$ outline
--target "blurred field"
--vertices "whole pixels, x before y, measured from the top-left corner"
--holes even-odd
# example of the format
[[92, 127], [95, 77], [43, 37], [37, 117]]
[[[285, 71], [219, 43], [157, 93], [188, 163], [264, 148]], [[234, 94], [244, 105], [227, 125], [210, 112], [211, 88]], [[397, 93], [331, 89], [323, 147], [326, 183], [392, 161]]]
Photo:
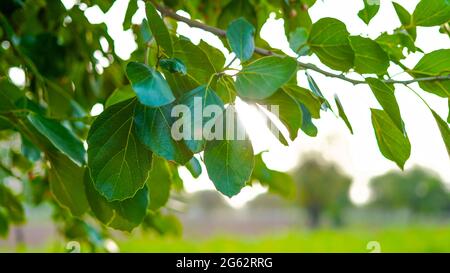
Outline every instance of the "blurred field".
[[347, 229], [337, 230], [325, 230], [297, 232], [289, 232], [260, 235], [254, 237], [233, 235], [217, 235], [205, 240], [194, 238], [175, 239], [152, 237], [140, 237], [118, 242], [121, 252], [371, 252], [367, 248], [367, 244], [371, 241], [376, 241], [380, 243], [382, 252], [450, 252], [450, 226], [418, 226], [406, 228], [392, 228], [376, 230]]

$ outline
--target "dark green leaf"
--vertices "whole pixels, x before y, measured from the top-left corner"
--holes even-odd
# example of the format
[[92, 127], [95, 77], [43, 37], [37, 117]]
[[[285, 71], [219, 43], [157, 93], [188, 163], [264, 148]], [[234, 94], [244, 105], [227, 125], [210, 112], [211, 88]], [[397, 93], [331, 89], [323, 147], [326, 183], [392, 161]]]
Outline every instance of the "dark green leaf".
[[1, 209], [0, 212], [0, 237], [6, 238], [8, 234], [9, 230], [9, 225], [8, 221], [7, 216]]
[[343, 120], [350, 131], [352, 135], [353, 134], [353, 130], [351, 125], [346, 114], [338, 96], [336, 94], [335, 97], [335, 102], [337, 106], [339, 114], [339, 115]]
[[[250, 178], [254, 165], [254, 158], [253, 149], [251, 143], [246, 137], [242, 140], [236, 139], [235, 133], [240, 130], [244, 130], [238, 119], [232, 120], [228, 115], [224, 115], [224, 123], [234, 124], [234, 132], [228, 131], [232, 125], [226, 127], [224, 131], [225, 136], [221, 139], [216, 139], [207, 142], [204, 153], [204, 160], [209, 178], [212, 180], [217, 190], [229, 197], [231, 197], [239, 193], [246, 183]], [[233, 106], [229, 106], [226, 112], [236, 114]]]
[[378, 13], [380, 6], [380, 5], [379, 1], [364, 0], [364, 8], [358, 12], [358, 16], [368, 25], [372, 18]]
[[154, 157], [152, 171], [150, 172], [150, 176], [147, 181], [147, 185], [149, 190], [149, 198], [150, 202], [149, 207], [152, 210], [157, 210], [165, 205], [169, 199], [171, 186], [172, 182], [171, 183], [172, 176], [168, 164], [164, 158]]
[[137, 132], [140, 141], [157, 155], [169, 160], [174, 161], [182, 165], [189, 161], [192, 156], [192, 152], [188, 148], [182, 140], [176, 141], [172, 136], [172, 126], [175, 120], [171, 115], [173, 104], [155, 108], [147, 107], [143, 105], [139, 105], [136, 110], [135, 121]]
[[380, 75], [386, 73], [389, 66], [389, 58], [386, 52], [374, 41], [368, 38], [364, 38], [359, 36], [350, 36], [349, 38], [351, 47], [353, 48], [355, 55], [354, 61], [355, 71], [362, 74], [375, 74]]
[[83, 168], [79, 167], [64, 155], [58, 152], [47, 153], [50, 162], [49, 177], [50, 188], [53, 195], [60, 205], [70, 211], [73, 216], [81, 217], [88, 208], [84, 184], [83, 183]]
[[239, 73], [235, 84], [238, 94], [244, 98], [255, 99], [263, 99], [269, 97], [277, 91], [281, 86], [289, 81], [294, 75], [297, 70], [297, 64], [295, 60], [291, 58], [281, 58], [273, 56], [261, 58], [243, 67], [243, 68]]
[[435, 26], [443, 24], [450, 20], [450, 2], [447, 0], [421, 0], [417, 5], [414, 11], [412, 16], [414, 24], [418, 26]]
[[203, 112], [207, 106], [215, 106], [223, 111], [224, 105], [220, 98], [216, 95], [215, 91], [210, 88], [206, 88], [206, 86], [201, 86], [187, 93], [182, 97], [180, 99], [180, 104], [187, 106], [190, 114], [182, 117], [183, 125], [183, 130], [190, 130], [190, 133], [187, 134], [185, 140], [184, 140], [186, 144], [193, 153], [197, 153], [203, 150], [206, 142], [203, 131], [205, 124], [209, 123], [213, 124], [218, 117], [214, 115], [212, 116], [205, 116]]
[[376, 109], [371, 109], [372, 117], [372, 122], [376, 137], [378, 145], [383, 156], [390, 160], [394, 161], [402, 170], [405, 163], [409, 157], [411, 150], [411, 146], [408, 137], [404, 135], [402, 130], [400, 130], [385, 111]]
[[309, 37], [308, 44], [312, 51], [318, 56], [322, 63], [335, 70], [346, 71], [353, 67], [354, 58], [354, 54], [348, 39], [349, 34], [344, 23], [336, 19], [330, 18], [323, 18], [312, 25]]
[[136, 192], [144, 186], [149, 174], [151, 167], [151, 154], [139, 140], [135, 131], [134, 120], [134, 116], [136, 105], [136, 99], [132, 99], [113, 105], [108, 108], [96, 118], [90, 129], [87, 141], [88, 145], [88, 165], [95, 188], [109, 201], [122, 200], [130, 198], [136, 194]]
[[18, 224], [23, 222], [25, 218], [25, 211], [23, 207], [21, 202], [16, 195], [13, 194], [11, 190], [2, 184], [0, 182], [0, 210], [1, 212], [1, 207], [4, 207], [7, 213], [7, 215], [10, 221]]
[[163, 59], [159, 61], [159, 65], [164, 69], [172, 73], [179, 73], [183, 75], [186, 75], [187, 71], [186, 67], [182, 61], [180, 59], [176, 58], [173, 58], [169, 59]]
[[136, 0], [130, 0], [128, 4], [124, 20], [123, 26], [124, 30], [126, 30], [130, 28], [132, 23], [132, 19], [133, 15], [137, 12], [138, 8], [138, 1]]
[[255, 49], [255, 43], [254, 41], [255, 27], [242, 17], [231, 22], [227, 29], [226, 35], [230, 46], [232, 50], [241, 61], [242, 62], [249, 60], [252, 56]]
[[400, 112], [400, 110], [395, 97], [394, 90], [388, 85], [384, 83], [380, 80], [373, 78], [366, 78], [366, 81], [369, 85], [374, 95], [387, 114], [392, 120], [399, 130], [403, 132], [404, 131], [404, 127]]
[[44, 117], [37, 114], [28, 114], [28, 119], [34, 127], [52, 143], [52, 144], [76, 163], [81, 166], [85, 163], [86, 152], [81, 141], [69, 129], [65, 127], [55, 120], [48, 119]]
[[200, 163], [197, 158], [193, 157], [192, 157], [190, 161], [185, 166], [194, 178], [198, 178], [201, 175], [202, 171], [202, 167], [201, 167]]
[[319, 98], [323, 100], [323, 104], [322, 102], [321, 107], [322, 110], [326, 110], [328, 109], [332, 110], [331, 106], [324, 96], [317, 84], [310, 74], [307, 72], [305, 72], [306, 76], [307, 76], [308, 84], [311, 89], [312, 92]]
[[17, 105], [16, 105], [20, 98], [23, 97], [23, 91], [22, 91], [8, 80], [7, 79], [4, 79], [0, 80], [0, 112], [6, 112], [11, 111], [17, 109]]
[[84, 176], [84, 182], [86, 190], [87, 199], [90, 207], [96, 218], [100, 220], [104, 224], [113, 228], [126, 231], [130, 231], [140, 224], [143, 220], [146, 214], [149, 201], [148, 200], [148, 190], [146, 186], [136, 192], [134, 196], [128, 199], [121, 201], [116, 201], [110, 202], [98, 192], [95, 189], [91, 178], [89, 174], [89, 170], [86, 170]]
[[135, 62], [130, 62], [127, 66], [127, 75], [131, 83], [132, 87], [136, 94], [140, 102], [145, 105], [151, 107], [157, 107], [169, 104], [175, 100], [175, 98], [167, 82], [158, 71], [155, 70], [144, 64]]
[[168, 30], [163, 20], [159, 15], [157, 11], [153, 5], [149, 1], [146, 4], [146, 14], [149, 25], [152, 33], [155, 39], [159, 46], [163, 49], [165, 54], [169, 57], [171, 57], [173, 53], [173, 49], [172, 40]]

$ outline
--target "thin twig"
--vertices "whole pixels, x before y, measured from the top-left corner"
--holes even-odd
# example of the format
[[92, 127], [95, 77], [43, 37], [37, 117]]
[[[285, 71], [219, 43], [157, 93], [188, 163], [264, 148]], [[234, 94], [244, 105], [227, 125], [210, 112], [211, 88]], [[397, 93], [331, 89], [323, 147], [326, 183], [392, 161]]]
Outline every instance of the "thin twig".
[[[207, 25], [200, 22], [182, 16], [176, 13], [170, 9], [165, 7], [154, 0], [146, 0], [151, 2], [162, 15], [187, 24], [188, 26], [201, 29], [214, 34], [221, 37], [226, 37], [226, 31], [222, 29]], [[355, 85], [358, 84], [366, 84], [366, 81], [349, 78], [342, 74], [335, 74], [331, 72], [326, 71], [320, 68], [313, 64], [307, 63], [302, 62], [297, 60], [298, 65], [303, 68], [312, 70], [329, 77], [337, 78], [351, 83]], [[450, 80], [450, 74], [441, 76], [429, 77], [417, 78], [409, 80], [392, 80], [394, 79], [383, 80], [383, 82], [393, 84], [401, 84], [406, 85], [417, 82], [430, 81], [437, 81]], [[265, 56], [277, 56], [281, 57], [283, 56], [272, 51], [263, 48], [255, 47], [255, 53]]]

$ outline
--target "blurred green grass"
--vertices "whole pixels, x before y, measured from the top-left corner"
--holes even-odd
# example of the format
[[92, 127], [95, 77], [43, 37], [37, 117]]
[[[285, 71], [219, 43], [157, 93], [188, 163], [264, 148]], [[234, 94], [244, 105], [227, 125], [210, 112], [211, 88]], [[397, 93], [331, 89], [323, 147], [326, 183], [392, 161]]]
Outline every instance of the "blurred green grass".
[[224, 253], [245, 252], [342, 252], [371, 252], [367, 248], [367, 244], [372, 241], [378, 242], [381, 247], [381, 252], [450, 252], [450, 226], [419, 226], [404, 228], [392, 228], [375, 230], [365, 229], [346, 229], [307, 231], [290, 231], [279, 233], [256, 236], [230, 235], [217, 235], [207, 239], [191, 238], [178, 239], [174, 238], [146, 237], [140, 237], [118, 242], [121, 252], [220, 252]]

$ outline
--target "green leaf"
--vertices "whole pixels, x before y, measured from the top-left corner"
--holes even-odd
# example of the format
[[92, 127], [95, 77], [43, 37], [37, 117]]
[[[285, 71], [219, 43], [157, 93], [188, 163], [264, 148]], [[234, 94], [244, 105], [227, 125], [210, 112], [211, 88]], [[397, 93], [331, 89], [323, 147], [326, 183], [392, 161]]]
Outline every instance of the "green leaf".
[[235, 86], [239, 95], [245, 98], [252, 99], [263, 99], [269, 97], [277, 91], [281, 86], [289, 81], [293, 77], [297, 70], [297, 64], [295, 60], [291, 58], [281, 58], [273, 56], [261, 58], [243, 67], [243, 68], [238, 74]]
[[135, 97], [136, 95], [131, 86], [130, 85], [126, 85], [118, 88], [114, 90], [114, 91], [108, 98], [105, 104], [105, 108], [107, 108], [117, 103], [130, 99]]
[[7, 213], [6, 217], [7, 216], [11, 222], [18, 224], [23, 223], [25, 219], [25, 212], [24, 207], [23, 207], [21, 202], [16, 195], [14, 195], [12, 191], [8, 188], [2, 184], [0, 182], [0, 207], [6, 208], [5, 209]]
[[308, 31], [306, 28], [302, 27], [298, 27], [295, 31], [291, 32], [289, 36], [289, 45], [292, 50], [300, 56], [304, 56], [308, 54], [310, 49], [308, 45], [307, 46], [308, 38]]
[[384, 83], [380, 80], [373, 78], [366, 78], [366, 82], [367, 82], [377, 100], [383, 108], [387, 114], [392, 120], [399, 130], [403, 132], [404, 131], [404, 127], [400, 112], [400, 110], [395, 97], [394, 90], [388, 85]]
[[50, 168], [48, 171], [50, 188], [53, 195], [59, 204], [70, 211], [72, 215], [80, 217], [87, 211], [88, 205], [83, 180], [83, 168], [78, 166], [66, 156], [58, 152], [47, 153], [50, 163]]
[[123, 24], [123, 29], [126, 30], [130, 28], [132, 23], [132, 19], [133, 15], [137, 12], [138, 8], [138, 1], [136, 0], [130, 0], [127, 7], [125, 16]]
[[157, 210], [165, 205], [169, 199], [170, 195], [171, 183], [172, 176], [168, 165], [165, 159], [157, 157], [154, 157], [152, 171], [150, 172], [150, 176], [147, 181], [147, 185], [149, 190], [149, 201], [150, 199], [149, 208], [152, 210]]
[[268, 114], [269, 111], [268, 111], [267, 107], [264, 107], [260, 105], [256, 105], [259, 106], [256, 108], [261, 114], [265, 116], [267, 125], [266, 125], [271, 133], [273, 134], [273, 136], [279, 140], [282, 145], [288, 146], [289, 144], [285, 136], [280, 132], [280, 128], [279, 127], [274, 121], [274, 117]]
[[434, 110], [430, 109], [435, 119], [439, 129], [442, 137], [445, 144], [448, 155], [450, 156], [450, 130], [449, 126]]
[[6, 238], [8, 234], [9, 230], [9, 225], [8, 221], [7, 216], [1, 209], [0, 212], [0, 237]]
[[398, 3], [392, 2], [395, 10], [403, 27], [407, 32], [413, 40], [415, 40], [417, 35], [416, 31], [416, 27], [412, 21], [412, 17], [408, 11], [402, 6]]
[[96, 218], [106, 225], [119, 230], [130, 231], [139, 225], [143, 220], [146, 214], [149, 200], [148, 199], [148, 190], [146, 186], [136, 192], [134, 196], [128, 199], [121, 201], [116, 201], [110, 202], [95, 189], [88, 170], [86, 170], [84, 174], [84, 182], [86, 190], [87, 200], [92, 211]]
[[147, 107], [143, 105], [138, 105], [135, 114], [135, 122], [138, 136], [140, 141], [154, 153], [159, 156], [171, 161], [175, 161], [179, 164], [183, 165], [192, 158], [192, 153], [182, 140], [176, 141], [172, 136], [172, 126], [175, 120], [171, 115], [173, 104], [155, 108]]
[[237, 92], [235, 87], [235, 83], [232, 77], [224, 74], [224, 75], [219, 76], [218, 80], [217, 81], [212, 83], [212, 87], [223, 102], [225, 104], [230, 103], [235, 101], [236, 95]]
[[[450, 70], [450, 49], [440, 49], [427, 54], [422, 57], [422, 58], [412, 70], [410, 73], [412, 75], [416, 78], [433, 76], [444, 75], [449, 74]], [[419, 86], [424, 90], [442, 97], [446, 98], [450, 97], [450, 80], [446, 80], [444, 81], [429, 81], [419, 82]]]
[[134, 116], [136, 105], [136, 99], [132, 99], [110, 106], [96, 118], [92, 125], [87, 138], [88, 148], [88, 165], [95, 188], [109, 201], [122, 200], [130, 198], [140, 189], [144, 186], [149, 174], [151, 167], [151, 154], [139, 140], [135, 131], [134, 120]]
[[405, 58], [403, 52], [405, 48], [410, 52], [415, 52], [416, 48], [414, 42], [411, 37], [411, 36], [403, 32], [396, 32], [392, 34], [383, 33], [375, 40], [381, 47], [389, 56], [392, 60], [397, 61], [401, 60]]
[[293, 199], [296, 192], [296, 188], [295, 183], [292, 178], [289, 174], [272, 170], [267, 168], [262, 158], [262, 153], [255, 156], [255, 166], [252, 174], [252, 178], [258, 180], [262, 186], [267, 186], [270, 192], [278, 194], [285, 198], [289, 199]]
[[19, 100], [19, 99], [23, 97], [23, 91], [6, 79], [1, 79], [0, 82], [0, 113], [2, 112], [6, 112], [11, 111], [17, 109], [17, 105], [16, 105]]
[[255, 29], [253, 25], [243, 18], [239, 18], [231, 22], [227, 29], [226, 36], [230, 45], [231, 49], [242, 62], [249, 60], [252, 56], [255, 49], [255, 44], [254, 39]]
[[217, 25], [219, 28], [226, 29], [230, 23], [235, 19], [239, 17], [243, 17], [247, 19], [252, 25], [256, 25], [257, 21], [257, 13], [253, 4], [248, 0], [232, 0], [225, 6], [223, 8], [217, 20]]
[[286, 84], [288, 85], [283, 86], [283, 90], [298, 101], [300, 103], [306, 106], [309, 111], [311, 116], [316, 119], [320, 118], [320, 113], [321, 107], [324, 102], [324, 99], [315, 95], [314, 93], [309, 90], [296, 85], [290, 84]]
[[173, 46], [171, 37], [167, 28], [163, 20], [159, 15], [156, 9], [151, 3], [147, 2], [146, 5], [146, 16], [152, 33], [155, 39], [159, 46], [163, 49], [165, 54], [169, 57], [171, 57], [173, 53]]
[[224, 54], [217, 48], [210, 45], [202, 40], [201, 40], [198, 46], [204, 53], [206, 55], [210, 62], [216, 72], [221, 72], [223, 69], [225, 65], [225, 61], [226, 61]]
[[340, 101], [339, 97], [336, 94], [335, 97], [335, 102], [337, 106], [339, 114], [339, 115], [345, 123], [349, 130], [350, 130], [351, 134], [353, 134], [353, 130], [351, 125], [345, 112], [341, 102]]
[[319, 98], [323, 100], [323, 102], [321, 105], [321, 109], [324, 110], [330, 109], [332, 111], [331, 105], [330, 104], [326, 99], [315, 81], [310, 74], [306, 71], [305, 73], [307, 77], [308, 84], [314, 94]]
[[185, 166], [194, 178], [198, 178], [201, 174], [202, 172], [202, 168], [200, 164], [200, 163], [197, 158], [193, 157], [191, 159]]
[[[226, 126], [225, 135], [222, 139], [216, 139], [207, 142], [204, 153], [204, 160], [209, 178], [211, 179], [218, 191], [229, 197], [231, 197], [239, 193], [246, 183], [250, 178], [254, 165], [254, 156], [251, 142], [247, 138], [240, 140], [231, 137], [236, 135], [228, 130], [230, 126]], [[224, 123], [234, 124], [235, 132], [245, 129], [237, 129], [242, 126], [238, 120], [232, 120], [228, 115], [224, 115]], [[226, 111], [229, 113], [235, 113], [233, 106], [229, 106]]]
[[282, 123], [286, 126], [289, 132], [289, 136], [291, 140], [295, 140], [297, 138], [298, 132], [302, 125], [302, 113], [300, 105], [295, 99], [288, 94], [282, 89], [280, 89], [274, 94], [272, 96], [261, 101], [263, 105], [272, 105], [279, 106], [278, 112], [278, 117]]
[[382, 49], [380, 45], [374, 41], [368, 38], [364, 38], [359, 36], [350, 36], [349, 38], [351, 47], [354, 51], [355, 55], [354, 61], [355, 71], [362, 74], [375, 74], [379, 75], [386, 74], [389, 66], [389, 57], [386, 52]]
[[308, 44], [311, 49], [318, 57], [322, 63], [335, 70], [346, 71], [353, 67], [354, 58], [354, 54], [348, 39], [349, 34], [344, 23], [336, 19], [330, 18], [323, 18], [312, 25], [309, 37]]
[[379, 1], [364, 0], [364, 8], [358, 12], [358, 16], [368, 25], [372, 18], [378, 13], [380, 6], [380, 5]]
[[179, 73], [183, 75], [186, 75], [187, 71], [185, 64], [179, 59], [177, 58], [171, 58], [169, 59], [162, 59], [159, 61], [159, 65], [164, 69], [172, 73]]
[[410, 156], [411, 146], [408, 137], [403, 134], [403, 131], [400, 130], [385, 111], [376, 109], [371, 109], [372, 117], [372, 122], [376, 137], [378, 145], [383, 156], [390, 160], [394, 161], [402, 170], [405, 163]]
[[414, 11], [412, 16], [414, 24], [418, 26], [435, 26], [443, 24], [450, 20], [450, 2], [447, 0], [421, 0], [417, 5]]
[[450, 97], [448, 100], [448, 107], [449, 111], [448, 112], [447, 123], [450, 123]]
[[203, 85], [187, 93], [182, 97], [180, 99], [180, 104], [187, 106], [190, 112], [188, 117], [184, 116], [182, 117], [183, 121], [183, 130], [190, 128], [190, 133], [184, 141], [189, 149], [194, 153], [197, 153], [203, 150], [206, 142], [203, 131], [205, 124], [210, 123], [214, 123], [217, 116], [208, 117], [203, 115], [205, 108], [209, 106], [216, 106], [223, 110], [224, 110], [224, 105], [220, 98], [216, 94], [214, 90]]
[[130, 62], [127, 66], [127, 75], [131, 83], [132, 87], [136, 94], [140, 102], [145, 105], [151, 107], [157, 107], [169, 104], [175, 100], [175, 98], [167, 82], [158, 71], [155, 70], [144, 64], [135, 62]]
[[80, 166], [85, 164], [86, 151], [85, 150], [82, 143], [76, 135], [67, 128], [65, 127], [55, 120], [48, 119], [44, 117], [37, 114], [29, 114], [27, 117], [31, 124], [43, 135], [57, 148], [63, 153]]

